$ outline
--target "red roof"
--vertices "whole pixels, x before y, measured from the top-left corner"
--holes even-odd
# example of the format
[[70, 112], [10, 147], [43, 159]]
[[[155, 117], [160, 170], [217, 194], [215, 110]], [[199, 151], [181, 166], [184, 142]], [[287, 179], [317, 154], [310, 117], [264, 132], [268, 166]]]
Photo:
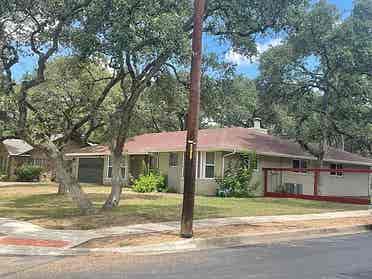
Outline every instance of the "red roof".
[[[198, 151], [243, 151], [254, 150], [257, 154], [284, 157], [292, 157], [314, 159], [316, 158], [302, 149], [300, 145], [292, 140], [283, 139], [279, 137], [270, 135], [251, 128], [239, 128], [235, 127], [231, 128], [207, 129], [199, 131], [198, 146]], [[125, 152], [129, 154], [145, 154], [155, 152], [185, 151], [186, 131], [177, 132], [167, 132], [146, 134], [134, 137], [128, 140], [124, 148]], [[372, 160], [347, 152], [331, 149], [326, 158], [327, 161], [337, 161], [360, 162], [372, 165]], [[77, 152], [69, 155], [109, 155], [110, 151], [108, 146], [100, 145], [81, 149]]]

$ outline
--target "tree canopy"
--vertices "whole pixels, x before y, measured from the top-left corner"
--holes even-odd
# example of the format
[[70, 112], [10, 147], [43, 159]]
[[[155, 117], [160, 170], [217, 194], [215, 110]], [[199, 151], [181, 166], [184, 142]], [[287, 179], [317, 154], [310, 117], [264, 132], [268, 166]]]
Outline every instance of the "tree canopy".
[[[363, 53], [370, 56], [372, 35], [367, 26], [371, 26], [371, 20], [366, 16], [371, 8], [371, 1], [362, 0], [355, 3], [352, 14], [346, 20], [342, 20], [337, 9], [324, 1], [315, 4], [309, 10], [305, 10], [302, 20], [294, 23], [294, 29], [288, 33], [288, 37], [283, 44], [271, 49], [262, 56], [260, 65], [261, 73], [259, 82], [261, 91], [266, 102], [277, 102], [285, 105], [295, 123], [295, 133], [290, 132], [305, 148], [322, 160], [327, 150], [327, 146], [341, 147], [345, 143], [344, 139], [352, 141], [356, 138], [368, 140], [370, 131], [367, 124], [371, 122], [371, 76], [370, 59], [359, 59]], [[315, 148], [309, 143], [319, 143]]]

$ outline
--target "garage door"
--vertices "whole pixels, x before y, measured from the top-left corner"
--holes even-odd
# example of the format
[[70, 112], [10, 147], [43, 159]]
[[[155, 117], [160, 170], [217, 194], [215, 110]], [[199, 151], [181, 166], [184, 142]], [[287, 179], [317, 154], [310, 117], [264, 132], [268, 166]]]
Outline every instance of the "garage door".
[[79, 161], [79, 165], [78, 176], [79, 182], [85, 183], [89, 183], [102, 184], [103, 182], [103, 176], [104, 160], [101, 158], [80, 158]]

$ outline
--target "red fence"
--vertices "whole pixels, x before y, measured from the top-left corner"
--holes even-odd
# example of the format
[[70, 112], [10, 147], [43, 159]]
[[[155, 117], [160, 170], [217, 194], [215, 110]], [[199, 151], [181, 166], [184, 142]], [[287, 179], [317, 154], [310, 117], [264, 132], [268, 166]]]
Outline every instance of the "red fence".
[[263, 168], [264, 174], [264, 193], [265, 197], [291, 198], [297, 198], [313, 200], [337, 202], [356, 204], [371, 204], [372, 173], [372, 169], [339, 169], [311, 168], [305, 169], [283, 168]]

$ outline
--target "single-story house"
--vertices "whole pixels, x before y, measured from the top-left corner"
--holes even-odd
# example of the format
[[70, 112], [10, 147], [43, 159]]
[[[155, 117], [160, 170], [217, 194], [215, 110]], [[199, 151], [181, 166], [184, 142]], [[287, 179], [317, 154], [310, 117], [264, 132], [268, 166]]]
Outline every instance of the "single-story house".
[[4, 174], [11, 179], [15, 177], [15, 170], [20, 166], [31, 159], [30, 153], [34, 148], [26, 142], [22, 140], [18, 139], [8, 139], [0, 142], [0, 173]]
[[[226, 168], [236, 159], [239, 152], [254, 151], [257, 155], [257, 166], [255, 178], [263, 186], [263, 168], [292, 168], [299, 169], [316, 167], [316, 158], [302, 149], [300, 145], [293, 141], [270, 135], [256, 123], [255, 128], [221, 128], [200, 130], [198, 142], [198, 168], [196, 184], [196, 193], [203, 195], [215, 195], [217, 186], [215, 178], [222, 177]], [[145, 170], [156, 169], [168, 177], [168, 186], [179, 193], [183, 193], [183, 166], [186, 136], [186, 131], [173, 132], [153, 133], [136, 136], [127, 141], [123, 151], [125, 155], [122, 166], [124, 176], [128, 183], [130, 177], [139, 177]], [[347, 195], [369, 196], [370, 174], [340, 174], [336, 169], [346, 168], [369, 169], [372, 165], [372, 160], [358, 155], [331, 148], [325, 159], [325, 166], [336, 170], [328, 173], [322, 173], [319, 188], [319, 193], [332, 194], [347, 192]], [[75, 174], [80, 182], [110, 185], [111, 181], [111, 164], [109, 147], [105, 145], [98, 145], [81, 149], [77, 152], [66, 154], [69, 159], [75, 160]], [[291, 172], [280, 176], [281, 183], [299, 185], [297, 189], [288, 188], [288, 191], [296, 191], [304, 194], [313, 192], [313, 174], [302, 172]], [[271, 172], [272, 181], [276, 179], [276, 174]]]

